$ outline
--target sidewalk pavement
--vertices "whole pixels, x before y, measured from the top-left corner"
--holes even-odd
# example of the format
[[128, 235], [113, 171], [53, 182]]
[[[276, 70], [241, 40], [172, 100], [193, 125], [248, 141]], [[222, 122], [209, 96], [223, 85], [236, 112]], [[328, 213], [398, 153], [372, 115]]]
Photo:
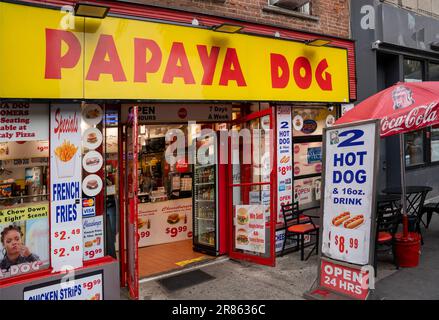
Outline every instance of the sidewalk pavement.
[[434, 215], [429, 230], [422, 229], [425, 242], [421, 249], [420, 263], [418, 267], [402, 269], [379, 282], [376, 287], [375, 293], [379, 299], [388, 300], [439, 300], [439, 216]]
[[[316, 278], [317, 272], [317, 256], [313, 256], [307, 261], [300, 261], [300, 253], [291, 253], [276, 259], [276, 268], [268, 267], [245, 262], [226, 260], [210, 266], [200, 266], [200, 270], [192, 271], [172, 279], [148, 281], [140, 285], [140, 299], [145, 300], [283, 300], [303, 300], [303, 293], [311, 287]], [[429, 230], [423, 232], [425, 241], [422, 251], [420, 266], [416, 268], [396, 270], [390, 255], [379, 257], [378, 274], [374, 299], [387, 300], [402, 299], [439, 299], [439, 288], [437, 280], [439, 276], [439, 218], [435, 216]], [[126, 298], [126, 292], [122, 293], [121, 298]]]

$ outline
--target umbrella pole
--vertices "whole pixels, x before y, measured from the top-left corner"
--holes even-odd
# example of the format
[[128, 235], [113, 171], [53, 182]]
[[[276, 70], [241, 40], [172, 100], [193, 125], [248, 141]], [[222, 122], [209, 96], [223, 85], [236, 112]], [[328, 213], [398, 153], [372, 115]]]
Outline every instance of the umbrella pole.
[[403, 210], [403, 238], [407, 240], [408, 234], [408, 220], [407, 211], [406, 194], [406, 190], [405, 186], [406, 186], [405, 164], [405, 154], [404, 141], [403, 134], [400, 134], [400, 148], [401, 170], [401, 186], [402, 194], [401, 198]]

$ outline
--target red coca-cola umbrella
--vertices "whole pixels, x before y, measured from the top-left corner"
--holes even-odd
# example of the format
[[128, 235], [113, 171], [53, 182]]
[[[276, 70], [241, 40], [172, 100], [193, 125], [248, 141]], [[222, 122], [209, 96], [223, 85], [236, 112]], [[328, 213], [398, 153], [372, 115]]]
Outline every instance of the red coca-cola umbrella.
[[399, 83], [363, 101], [336, 121], [336, 124], [342, 124], [373, 119], [377, 119], [381, 120], [381, 137], [385, 137], [400, 134], [402, 200], [403, 206], [403, 239], [407, 239], [409, 235], [408, 230], [407, 207], [406, 201], [405, 178], [405, 158], [402, 134], [408, 132], [418, 130], [430, 126], [439, 124], [439, 82], [421, 82], [417, 83]]

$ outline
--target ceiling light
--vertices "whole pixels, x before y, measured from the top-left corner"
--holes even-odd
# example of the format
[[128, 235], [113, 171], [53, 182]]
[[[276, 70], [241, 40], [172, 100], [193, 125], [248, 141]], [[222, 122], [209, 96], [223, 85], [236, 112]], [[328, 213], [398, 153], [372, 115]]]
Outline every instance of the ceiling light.
[[222, 25], [214, 26], [212, 28], [213, 31], [228, 33], [236, 33], [243, 29], [244, 27], [239, 25], [229, 24], [220, 24]]
[[75, 6], [75, 16], [89, 17], [92, 18], [98, 18], [102, 19], [105, 18], [110, 8], [107, 6], [100, 5], [96, 4], [91, 4], [83, 2], [77, 2]]

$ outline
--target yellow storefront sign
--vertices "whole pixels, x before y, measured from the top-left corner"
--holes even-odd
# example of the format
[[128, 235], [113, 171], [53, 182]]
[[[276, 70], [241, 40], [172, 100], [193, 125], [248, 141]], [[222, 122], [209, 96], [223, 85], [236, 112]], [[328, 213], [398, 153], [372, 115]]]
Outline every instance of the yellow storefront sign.
[[48, 204], [38, 204], [36, 205], [22, 206], [18, 207], [16, 206], [8, 208], [2, 209], [0, 211], [0, 224], [7, 224], [12, 223], [35, 219], [48, 218]]
[[304, 43], [239, 34], [226, 34], [204, 29], [109, 17], [102, 20], [85, 18], [69, 19], [62, 11], [5, 3], [0, 3], [0, 98], [62, 98], [117, 99], [192, 100], [222, 100], [344, 102], [349, 101], [349, 92], [347, 50], [338, 48], [308, 46]]

